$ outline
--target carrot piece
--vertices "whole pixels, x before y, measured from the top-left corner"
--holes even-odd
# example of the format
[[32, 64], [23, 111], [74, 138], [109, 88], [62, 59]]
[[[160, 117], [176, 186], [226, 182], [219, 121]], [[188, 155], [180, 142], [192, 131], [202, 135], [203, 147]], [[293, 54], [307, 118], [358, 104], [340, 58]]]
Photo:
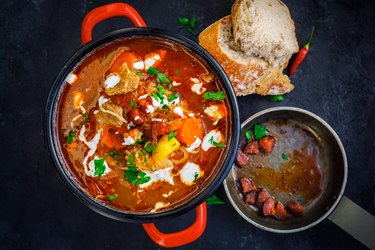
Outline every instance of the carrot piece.
[[157, 50], [157, 52], [152, 52], [145, 55], [145, 66], [147, 70], [150, 66], [154, 67], [157, 67], [161, 61], [162, 61], [165, 56], [167, 52], [168, 51], [164, 50], [160, 49], [162, 50]]
[[202, 140], [204, 132], [204, 130], [202, 122], [199, 118], [194, 117], [190, 117], [182, 121], [182, 125], [178, 128], [176, 138], [179, 141], [187, 145], [191, 145], [198, 137], [201, 141]]
[[111, 72], [120, 72], [121, 67], [126, 63], [129, 68], [133, 70], [135, 70], [134, 66], [133, 65], [134, 63], [139, 61], [143, 61], [142, 58], [134, 53], [128, 52], [123, 52], [115, 61], [111, 66], [110, 71]]
[[124, 140], [121, 131], [122, 133], [121, 129], [115, 128], [110, 126], [106, 126], [103, 128], [102, 135], [102, 140], [101, 140], [104, 145], [111, 149], [114, 148], [118, 150], [124, 147], [122, 144]]
[[84, 100], [85, 100], [85, 97], [81, 92], [77, 91], [73, 91], [73, 104], [75, 108], [79, 108]]

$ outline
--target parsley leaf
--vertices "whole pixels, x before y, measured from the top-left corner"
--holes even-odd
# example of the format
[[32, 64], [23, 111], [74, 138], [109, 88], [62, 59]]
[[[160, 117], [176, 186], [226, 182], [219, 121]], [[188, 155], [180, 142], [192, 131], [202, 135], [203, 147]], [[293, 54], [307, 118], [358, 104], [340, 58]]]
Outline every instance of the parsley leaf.
[[210, 137], [209, 141], [212, 145], [216, 147], [225, 148], [226, 146], [224, 142], [221, 143], [215, 142], [213, 136], [211, 136], [211, 139]]
[[109, 195], [108, 198], [109, 201], [114, 201], [116, 198], [117, 197], [113, 195]]
[[120, 155], [117, 153], [113, 151], [112, 151], [108, 152], [108, 156], [109, 154], [111, 157], [111, 158], [115, 159], [119, 158]]
[[189, 25], [191, 29], [195, 29], [196, 28], [196, 24], [197, 20], [195, 17], [192, 17], [190, 21], [190, 24]]
[[248, 138], [246, 139], [250, 141], [251, 139], [251, 132], [252, 131], [248, 130], [245, 132], [245, 137]]
[[268, 135], [268, 131], [267, 130], [264, 126], [257, 124], [255, 124], [253, 129], [254, 131], [254, 136], [255, 140], [259, 140], [263, 137], [267, 135]]
[[282, 153], [282, 159], [286, 161], [288, 160], [288, 156], [284, 153]]
[[213, 194], [206, 200], [208, 206], [209, 205], [220, 205], [225, 204], [225, 202], [214, 194]]
[[162, 95], [166, 94], [166, 91], [162, 85], [158, 84], [157, 87], [157, 94], [158, 92], [161, 96]]
[[175, 73], [177, 76], [180, 72], [180, 70], [176, 70]]
[[196, 29], [196, 25], [197, 19], [194, 17], [193, 17], [189, 20], [188, 18], [184, 17], [183, 17], [178, 18], [178, 19], [180, 26], [181, 29], [185, 27], [188, 31], [194, 35], [196, 35], [196, 32], [193, 31]]
[[150, 66], [147, 71], [147, 74], [151, 75], [155, 75], [160, 72], [155, 68], [151, 66]]
[[200, 184], [197, 179], [198, 179], [199, 175], [199, 173], [197, 172], [195, 172], [194, 177], [194, 183], [198, 186], [200, 186]]
[[179, 97], [179, 94], [177, 93], [173, 93], [168, 95], [168, 100], [167, 98], [168, 102], [171, 102], [175, 100]]
[[284, 99], [283, 95], [268, 95], [265, 97], [268, 101], [275, 102], [280, 102], [284, 101]]
[[137, 104], [132, 100], [130, 100], [130, 103], [133, 108], [137, 108]]
[[177, 134], [177, 131], [173, 131], [169, 133], [168, 136], [168, 141], [172, 140]]
[[205, 92], [202, 97], [205, 99], [216, 100], [220, 101], [225, 99], [225, 95], [223, 91], [219, 91], [217, 92]]
[[189, 19], [185, 17], [179, 17], [178, 20], [180, 24], [180, 28], [184, 28], [185, 26], [189, 24]]
[[128, 167], [128, 170], [125, 170], [124, 175], [124, 179], [135, 185], [136, 184], [142, 184], [146, 183], [152, 179], [143, 172], [137, 173], [136, 167], [133, 165], [132, 165]]
[[75, 141], [75, 137], [76, 133], [75, 131], [70, 131], [67, 138], [66, 143], [67, 144], [71, 143]]
[[159, 82], [166, 83], [170, 83], [170, 81], [166, 74], [158, 73], [157, 76], [157, 81]]
[[130, 163], [134, 163], [135, 161], [134, 157], [130, 155], [128, 157], [128, 162]]
[[144, 148], [148, 153], [152, 153], [155, 149], [157, 145], [155, 142], [155, 146], [153, 143], [148, 143]]
[[135, 72], [137, 75], [144, 76], [144, 74], [139, 70], [135, 70]]
[[162, 109], [166, 109], [171, 110], [169, 106], [166, 104], [165, 103], [162, 107]]
[[104, 163], [105, 163], [105, 158], [100, 158], [102, 159], [95, 159], [94, 162], [95, 169], [94, 176], [98, 176], [99, 178], [104, 174], [106, 167]]

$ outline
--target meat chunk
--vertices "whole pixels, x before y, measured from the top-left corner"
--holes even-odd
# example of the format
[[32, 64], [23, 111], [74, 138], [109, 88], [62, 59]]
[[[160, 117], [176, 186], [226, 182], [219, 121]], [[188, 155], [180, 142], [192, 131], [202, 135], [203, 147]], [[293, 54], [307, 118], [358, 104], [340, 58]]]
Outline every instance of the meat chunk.
[[264, 216], [273, 216], [275, 213], [275, 201], [273, 197], [271, 197], [267, 199], [264, 203], [262, 211]]
[[258, 141], [251, 141], [253, 142], [249, 142], [246, 146], [244, 150], [244, 153], [249, 154], [258, 154], [259, 152], [259, 146]]
[[261, 149], [262, 149], [264, 153], [268, 153], [272, 152], [275, 142], [275, 138], [272, 136], [265, 136], [259, 141], [259, 145]]
[[99, 99], [100, 106], [99, 104], [99, 110], [100, 110], [96, 117], [96, 118], [99, 123], [116, 126], [118, 127], [127, 122], [124, 118], [122, 114], [123, 114], [123, 110], [122, 107], [116, 105], [109, 101], [105, 101], [104, 103], [101, 103]]
[[236, 156], [236, 162], [238, 166], [242, 168], [243, 167], [250, 162], [250, 158], [243, 152], [239, 149]]
[[249, 193], [245, 194], [244, 201], [245, 199], [245, 202], [251, 205], [254, 205], [256, 202], [256, 197], [257, 191], [255, 190], [250, 191]]
[[127, 66], [122, 66], [119, 74], [117, 73], [113, 73], [109, 74], [104, 82], [104, 85], [105, 93], [109, 95], [110, 96], [127, 93], [136, 90], [138, 86], [140, 80], [138, 75], [134, 72], [130, 70]]
[[257, 190], [257, 188], [255, 184], [254, 183], [251, 178], [249, 178], [243, 177], [245, 178], [241, 178], [240, 181], [241, 186], [243, 194], [247, 193], [253, 190]]
[[260, 208], [262, 208], [263, 205], [265, 201], [269, 198], [270, 198], [270, 194], [268, 192], [265, 188], [261, 188], [258, 194], [256, 205]]
[[286, 206], [287, 210], [292, 214], [296, 216], [302, 216], [304, 211], [304, 210], [301, 204], [294, 200], [290, 201], [286, 204]]
[[284, 220], [286, 219], [288, 214], [287, 213], [286, 209], [285, 209], [283, 204], [279, 201], [278, 201], [275, 207], [275, 212], [274, 217], [278, 220]]
[[153, 122], [151, 126], [151, 135], [153, 139], [157, 139], [159, 136], [164, 135], [169, 133], [170, 131], [167, 125], [163, 122]]
[[127, 115], [130, 121], [131, 121], [136, 125], [140, 125], [144, 123], [145, 121], [145, 114], [144, 114], [137, 108], [135, 108], [128, 112]]

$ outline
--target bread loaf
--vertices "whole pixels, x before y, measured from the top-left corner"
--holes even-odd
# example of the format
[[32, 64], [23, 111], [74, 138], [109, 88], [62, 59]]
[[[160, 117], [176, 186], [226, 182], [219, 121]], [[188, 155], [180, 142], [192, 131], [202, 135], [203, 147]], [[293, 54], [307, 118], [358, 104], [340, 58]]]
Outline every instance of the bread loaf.
[[256, 93], [262, 95], [270, 95], [283, 94], [291, 91], [293, 88], [288, 77], [282, 74], [282, 68], [273, 67], [265, 60], [256, 56], [250, 56], [241, 49], [234, 39], [232, 31], [231, 16], [226, 16], [211, 25], [202, 32], [199, 36], [199, 44], [214, 56], [216, 60], [220, 63], [228, 76], [234, 88], [237, 95], [240, 96]]

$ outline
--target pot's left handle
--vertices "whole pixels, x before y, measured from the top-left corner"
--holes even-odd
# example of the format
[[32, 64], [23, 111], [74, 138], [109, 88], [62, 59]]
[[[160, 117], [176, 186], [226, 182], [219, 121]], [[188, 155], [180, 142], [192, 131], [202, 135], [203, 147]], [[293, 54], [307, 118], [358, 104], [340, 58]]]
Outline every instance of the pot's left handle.
[[134, 26], [139, 27], [146, 27], [146, 24], [142, 18], [139, 14], [134, 8], [127, 4], [121, 3], [114, 3], [106, 5], [94, 9], [89, 12], [85, 17], [82, 24], [81, 31], [81, 38], [82, 44], [85, 44], [92, 40], [92, 30], [95, 25], [100, 22], [109, 18], [113, 17], [122, 16], [127, 18], [131, 20]]
[[167, 248], [182, 246], [192, 242], [199, 238], [203, 233], [205, 229], [206, 225], [207, 218], [207, 214], [206, 201], [196, 208], [196, 218], [194, 223], [189, 227], [181, 231], [167, 234], [159, 231], [153, 223], [143, 224], [143, 228], [144, 228], [146, 232], [154, 242], [160, 246]]

